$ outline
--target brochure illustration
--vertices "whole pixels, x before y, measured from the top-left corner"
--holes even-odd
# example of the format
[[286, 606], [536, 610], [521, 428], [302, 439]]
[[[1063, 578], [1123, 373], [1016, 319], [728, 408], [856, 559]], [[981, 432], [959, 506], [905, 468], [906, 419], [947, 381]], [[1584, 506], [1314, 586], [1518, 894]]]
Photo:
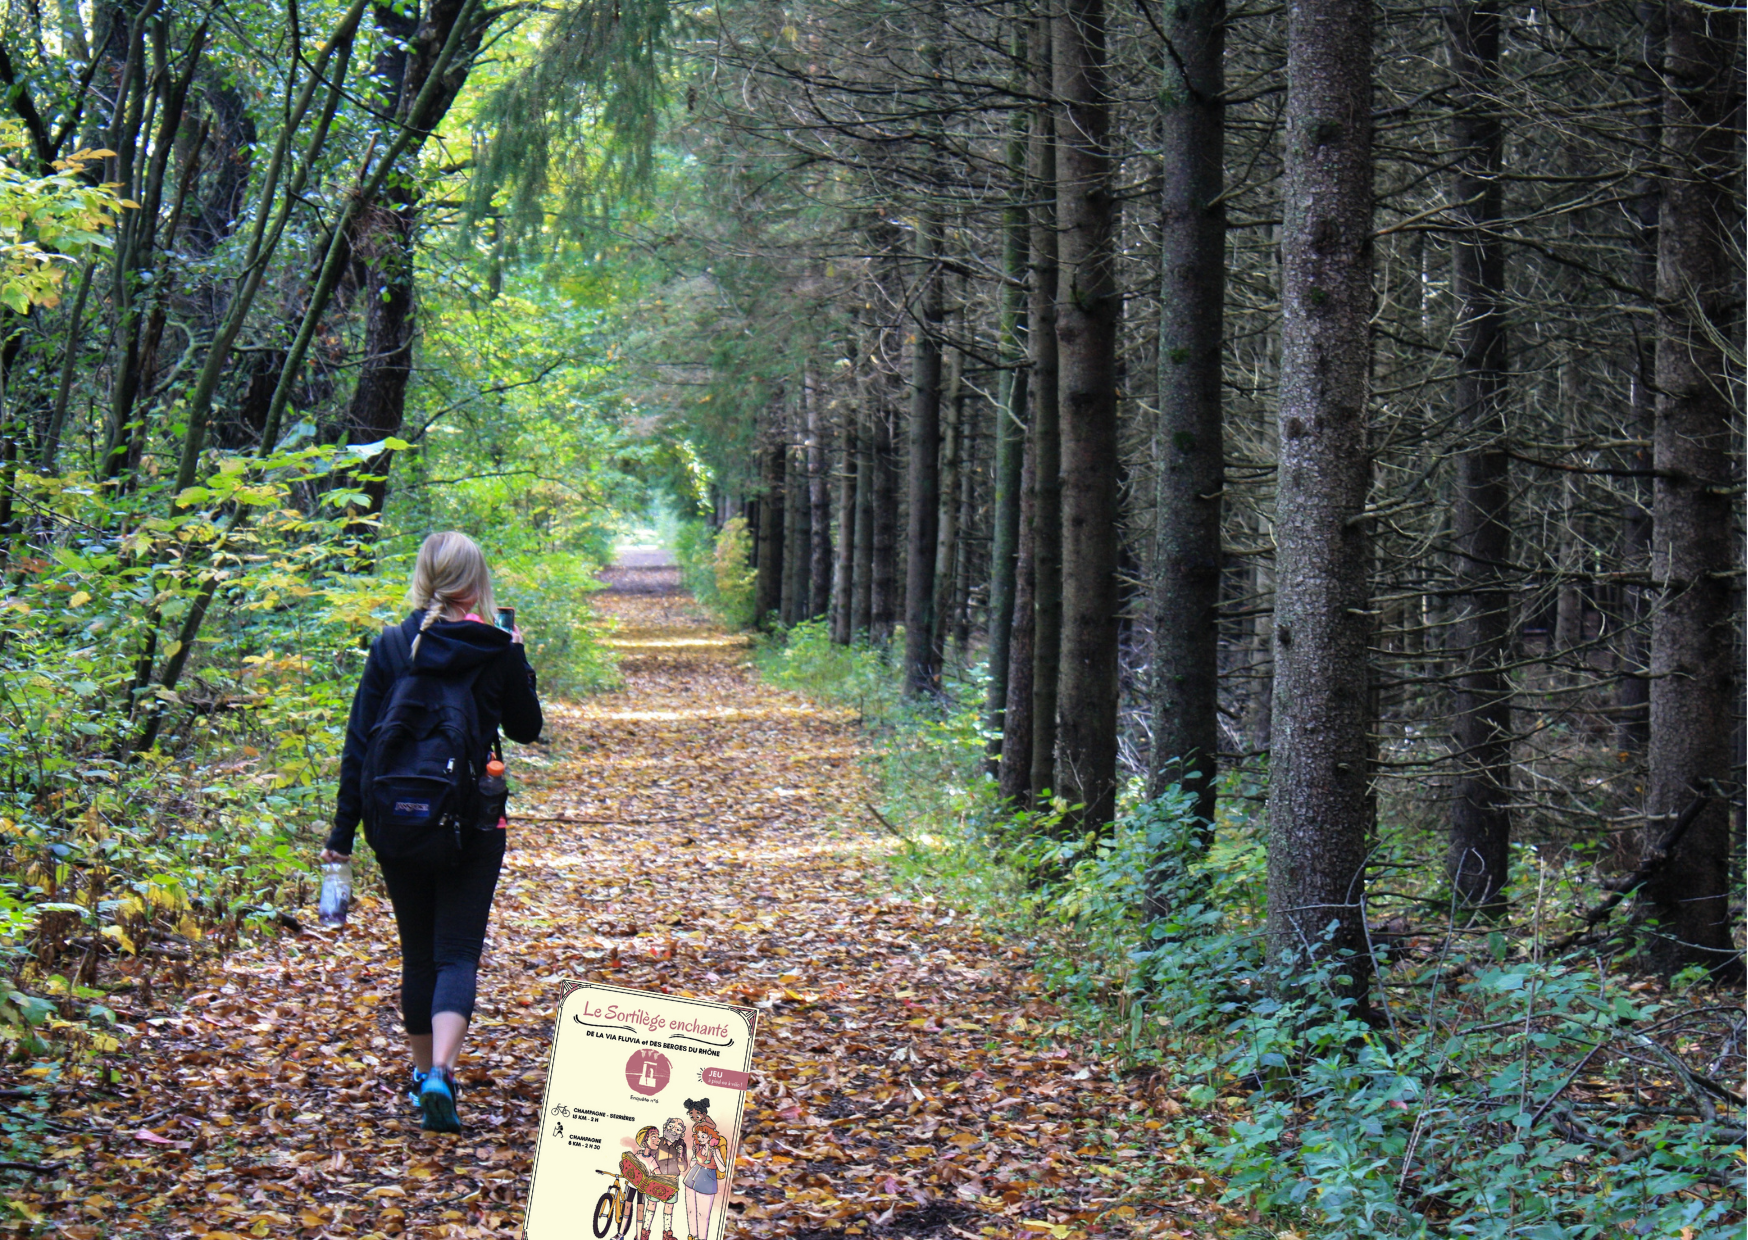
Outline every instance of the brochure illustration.
[[528, 1199], [524, 1236], [529, 1240], [722, 1240], [758, 1018], [755, 1009], [593, 983], [570, 983], [559, 1004]]

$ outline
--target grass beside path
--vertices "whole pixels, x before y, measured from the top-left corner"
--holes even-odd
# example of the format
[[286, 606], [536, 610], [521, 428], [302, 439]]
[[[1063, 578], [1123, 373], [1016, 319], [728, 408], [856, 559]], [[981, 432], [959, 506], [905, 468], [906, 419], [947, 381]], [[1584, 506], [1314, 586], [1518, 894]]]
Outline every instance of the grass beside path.
[[759, 683], [745, 663], [744, 641], [711, 624], [676, 590], [673, 569], [639, 565], [610, 573], [621, 588], [599, 597], [626, 678], [623, 690], [550, 710], [550, 748], [519, 750], [511, 762], [524, 787], [481, 973], [481, 1002], [461, 1070], [463, 1134], [424, 1134], [399, 1093], [407, 1073], [396, 1009], [396, 952], [387, 900], [367, 895], [341, 937], [311, 931], [231, 955], [200, 976], [185, 1003], [119, 1013], [132, 1028], [127, 1085], [106, 1096], [71, 1088], [58, 1097], [48, 1168], [17, 1195], [52, 1233], [73, 1240], [103, 1236], [517, 1236], [559, 978], [581, 977], [755, 1004], [766, 1010], [729, 1234], [1008, 1237], [1209, 1235], [1217, 1215], [1199, 1175], [1179, 1167], [1135, 1099], [1147, 1085], [1055, 1039], [1060, 1014], [1038, 992], [1024, 956], [944, 905], [893, 896], [880, 873], [889, 839], [863, 825], [861, 757], [853, 720]]

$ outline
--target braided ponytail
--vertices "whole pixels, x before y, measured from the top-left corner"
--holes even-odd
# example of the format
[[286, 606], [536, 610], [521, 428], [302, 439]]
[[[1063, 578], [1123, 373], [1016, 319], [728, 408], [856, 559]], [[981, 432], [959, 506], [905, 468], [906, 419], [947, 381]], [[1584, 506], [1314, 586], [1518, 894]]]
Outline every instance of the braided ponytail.
[[445, 608], [445, 601], [439, 597], [433, 599], [425, 614], [418, 632], [411, 645], [409, 657], [409, 662], [416, 660], [417, 653], [425, 631], [440, 618]]
[[454, 620], [471, 608], [485, 615], [491, 614], [495, 606], [490, 573], [481, 549], [465, 534], [451, 531], [431, 535], [422, 543], [416, 562], [409, 592], [409, 600], [414, 607], [425, 609], [425, 614], [411, 648], [411, 659], [416, 657], [424, 632], [449, 612]]

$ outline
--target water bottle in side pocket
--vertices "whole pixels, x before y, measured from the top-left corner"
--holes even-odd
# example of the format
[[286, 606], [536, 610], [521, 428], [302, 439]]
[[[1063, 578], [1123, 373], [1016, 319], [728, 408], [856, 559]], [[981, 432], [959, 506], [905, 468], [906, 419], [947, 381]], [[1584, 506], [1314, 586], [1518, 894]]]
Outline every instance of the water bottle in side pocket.
[[501, 829], [507, 827], [507, 781], [505, 777], [505, 765], [500, 756], [495, 756], [486, 763], [485, 773], [478, 779], [479, 809], [478, 828], [482, 830]]

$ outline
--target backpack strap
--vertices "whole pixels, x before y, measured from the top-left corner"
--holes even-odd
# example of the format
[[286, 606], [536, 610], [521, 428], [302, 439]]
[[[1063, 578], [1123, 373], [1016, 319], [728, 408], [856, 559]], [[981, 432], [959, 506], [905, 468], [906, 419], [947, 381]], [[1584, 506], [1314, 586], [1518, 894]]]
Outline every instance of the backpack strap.
[[383, 629], [379, 642], [379, 647], [393, 679], [397, 680], [411, 671], [411, 647], [399, 625], [389, 625]]

